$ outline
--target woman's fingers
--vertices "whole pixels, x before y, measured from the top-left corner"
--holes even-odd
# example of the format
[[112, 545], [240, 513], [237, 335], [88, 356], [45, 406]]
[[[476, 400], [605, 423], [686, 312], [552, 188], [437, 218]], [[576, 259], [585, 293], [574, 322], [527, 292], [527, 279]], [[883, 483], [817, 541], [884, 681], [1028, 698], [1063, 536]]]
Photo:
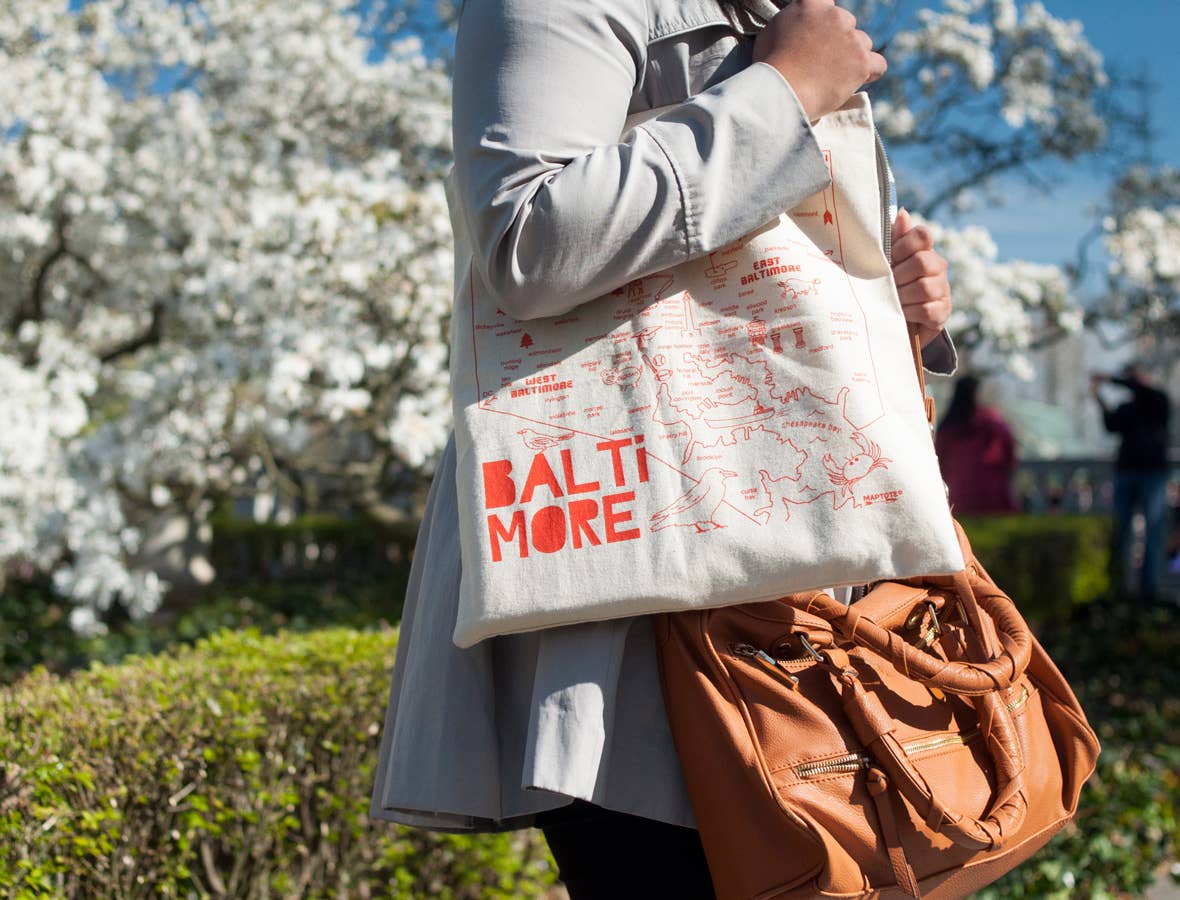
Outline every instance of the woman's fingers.
[[909, 323], [919, 325], [922, 331], [924, 345], [936, 336], [945, 326], [952, 312], [952, 302], [948, 286], [945, 293], [932, 296], [930, 294], [944, 289], [944, 285], [927, 283], [939, 281], [935, 279], [923, 279], [899, 290], [904, 318]]
[[953, 307], [947, 261], [933, 249], [933, 235], [927, 227], [915, 224], [907, 210], [901, 208], [893, 225], [892, 268], [905, 320], [919, 326], [919, 337], [923, 347], [930, 343], [943, 329], [951, 314]]
[[895, 281], [898, 286], [906, 285], [923, 278], [945, 276], [947, 272], [947, 261], [934, 250], [921, 250], [893, 264], [893, 272]]
[[898, 239], [913, 228], [913, 222], [911, 216], [906, 208], [902, 207], [898, 210], [892, 229], [894, 240]]
[[921, 346], [925, 347], [943, 330], [950, 317], [953, 307], [949, 282], [945, 274], [922, 277], [903, 285], [898, 285], [898, 292], [905, 320], [909, 323], [918, 325]]
[[[923, 225], [915, 225], [911, 223], [911, 227], [899, 235], [895, 229], [892, 247], [892, 261], [895, 266], [916, 253], [926, 250], [932, 250], [934, 246], [933, 235], [929, 228]], [[899, 213], [899, 222], [902, 217]]]
[[815, 121], [830, 112], [841, 107], [860, 86], [878, 79], [888, 67], [883, 55], [873, 52], [871, 38], [856, 27], [856, 19], [851, 13], [829, 0], [795, 0], [782, 8], [758, 34], [753, 45], [753, 59], [776, 67], [791, 86], [810, 120]]
[[873, 40], [865, 31], [856, 31], [855, 36], [862, 46], [865, 52], [868, 65], [867, 74], [865, 83], [872, 83], [884, 75], [887, 70], [887, 62], [882, 54], [873, 51]]
[[[875, 52], [870, 52], [868, 56], [869, 71], [865, 84], [873, 83], [878, 80], [886, 73], [888, 66], [886, 59], [882, 54]], [[870, 48], [872, 43], [870, 38], [869, 42]]]
[[906, 322], [940, 328], [944, 327], [950, 316], [952, 308], [951, 298], [948, 294], [934, 298], [911, 298], [907, 301], [903, 297], [902, 306], [903, 312]]

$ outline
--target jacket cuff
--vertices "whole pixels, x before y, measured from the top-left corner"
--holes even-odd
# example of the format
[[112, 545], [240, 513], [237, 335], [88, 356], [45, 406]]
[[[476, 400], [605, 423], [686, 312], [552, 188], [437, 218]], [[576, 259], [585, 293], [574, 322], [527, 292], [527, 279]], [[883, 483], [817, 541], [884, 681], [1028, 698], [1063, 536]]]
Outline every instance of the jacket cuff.
[[928, 373], [940, 375], [953, 375], [957, 368], [958, 361], [957, 352], [948, 332], [944, 329], [935, 339], [922, 350], [922, 356], [923, 366]]
[[647, 131], [669, 159], [681, 194], [686, 249], [690, 259], [718, 249], [740, 236], [756, 230], [831, 184], [829, 170], [802, 106], [786, 79], [769, 64], [757, 62], [664, 114], [637, 127]]

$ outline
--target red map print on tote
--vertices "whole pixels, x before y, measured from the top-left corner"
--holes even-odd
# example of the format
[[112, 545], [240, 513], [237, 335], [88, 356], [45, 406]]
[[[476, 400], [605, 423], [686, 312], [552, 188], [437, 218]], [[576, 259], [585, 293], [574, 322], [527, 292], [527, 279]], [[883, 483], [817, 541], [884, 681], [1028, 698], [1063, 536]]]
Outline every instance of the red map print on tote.
[[[555, 319], [518, 322], [500, 310], [477, 310], [473, 298], [471, 323], [481, 414], [515, 418], [518, 449], [504, 452], [513, 458], [482, 461], [494, 559], [511, 543], [514, 555], [581, 547], [679, 528], [703, 534], [725, 526], [735, 514], [764, 526], [790, 522], [793, 509], [818, 502], [849, 511], [898, 498], [888, 479], [890, 456], [871, 436], [883, 415], [867, 319], [844, 267], [838, 197], [828, 190], [789, 214], [789, 238], [751, 251], [740, 243], [704, 257], [690, 290], [667, 271], [635, 280], [605, 297]], [[825, 370], [828, 353], [856, 360], [845, 382], [823, 389], [808, 374]], [[656, 484], [676, 486], [657, 504], [643, 504], [642, 491]], [[742, 461], [752, 457], [767, 461], [754, 469]]]

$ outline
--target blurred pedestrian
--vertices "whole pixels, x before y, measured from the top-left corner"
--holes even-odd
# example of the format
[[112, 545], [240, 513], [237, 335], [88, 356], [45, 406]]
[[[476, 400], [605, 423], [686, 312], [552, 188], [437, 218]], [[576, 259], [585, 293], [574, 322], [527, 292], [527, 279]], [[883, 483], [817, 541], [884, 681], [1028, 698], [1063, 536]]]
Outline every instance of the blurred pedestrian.
[[1012, 513], [1017, 510], [1012, 494], [1012, 478], [1017, 462], [1015, 437], [998, 409], [979, 403], [980, 378], [967, 374], [957, 380], [951, 403], [937, 430], [935, 444], [943, 478], [949, 488], [949, 497], [956, 514], [968, 515]]
[[[1144, 605], [1154, 604], [1158, 599], [1167, 530], [1168, 427], [1170, 411], [1169, 398], [1163, 391], [1151, 385], [1148, 372], [1131, 362], [1117, 375], [1091, 373], [1091, 392], [1102, 410], [1105, 429], [1121, 436], [1114, 472], [1114, 549], [1112, 556], [1113, 585], [1116, 590], [1124, 588], [1127, 574], [1132, 574], [1132, 585]], [[1143, 556], [1137, 573], [1132, 562], [1133, 518], [1137, 512], [1143, 513], [1145, 525]], [[1130, 399], [1115, 408], [1109, 407], [1099, 391], [1102, 384], [1118, 385], [1130, 391]]]

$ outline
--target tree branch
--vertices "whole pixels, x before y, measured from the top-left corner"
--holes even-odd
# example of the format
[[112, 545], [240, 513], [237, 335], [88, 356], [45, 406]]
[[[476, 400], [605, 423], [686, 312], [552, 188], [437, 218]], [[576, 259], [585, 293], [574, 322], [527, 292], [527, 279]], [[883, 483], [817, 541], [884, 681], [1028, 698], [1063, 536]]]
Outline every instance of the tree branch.
[[45, 295], [50, 273], [54, 265], [69, 254], [66, 244], [65, 235], [66, 217], [60, 211], [54, 220], [54, 231], [56, 239], [56, 245], [41, 265], [34, 280], [31, 293], [27, 303], [18, 308], [9, 327], [10, 333], [15, 334], [26, 321], [41, 322], [45, 317]]
[[156, 301], [152, 307], [151, 319], [146, 330], [138, 336], [131, 338], [100, 354], [99, 359], [104, 364], [109, 363], [123, 356], [131, 354], [146, 346], [158, 344], [162, 336], [162, 324], [164, 309], [163, 301]]
[[965, 176], [961, 177], [944, 188], [930, 200], [925, 203], [920, 211], [923, 216], [930, 218], [938, 208], [950, 202], [962, 191], [973, 185], [1002, 172], [1012, 169], [1025, 163], [1027, 159], [1022, 151], [1017, 147], [1003, 153], [999, 153], [990, 161]]

